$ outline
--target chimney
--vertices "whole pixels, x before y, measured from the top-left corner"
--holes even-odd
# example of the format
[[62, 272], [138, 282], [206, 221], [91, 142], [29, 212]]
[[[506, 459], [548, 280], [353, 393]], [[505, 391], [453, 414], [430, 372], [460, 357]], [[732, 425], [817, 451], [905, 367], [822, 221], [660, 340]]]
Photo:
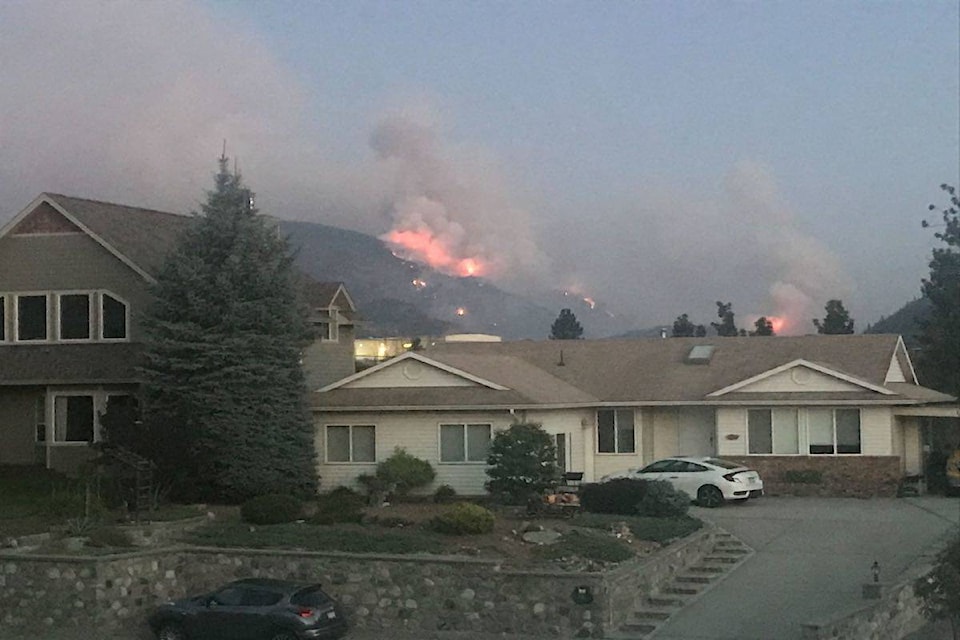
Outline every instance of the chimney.
[[666, 327], [662, 327], [660, 331], [660, 335], [661, 339], [663, 339], [667, 338], [668, 334], [667, 329]]

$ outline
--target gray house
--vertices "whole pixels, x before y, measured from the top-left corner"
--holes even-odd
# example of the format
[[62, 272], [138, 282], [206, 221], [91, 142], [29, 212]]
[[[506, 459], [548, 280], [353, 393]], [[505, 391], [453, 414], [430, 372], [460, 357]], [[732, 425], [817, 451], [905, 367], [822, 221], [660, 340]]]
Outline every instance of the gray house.
[[[93, 455], [89, 444], [100, 439], [99, 417], [108, 402], [132, 398], [138, 388], [137, 365], [142, 348], [139, 315], [151, 301], [149, 287], [178, 236], [192, 218], [187, 216], [54, 194], [42, 194], [0, 229], [0, 464], [39, 464], [68, 472]], [[312, 389], [353, 373], [353, 324], [357, 312], [342, 283], [306, 282], [306, 296], [317, 331], [317, 340], [305, 350], [303, 363]]]

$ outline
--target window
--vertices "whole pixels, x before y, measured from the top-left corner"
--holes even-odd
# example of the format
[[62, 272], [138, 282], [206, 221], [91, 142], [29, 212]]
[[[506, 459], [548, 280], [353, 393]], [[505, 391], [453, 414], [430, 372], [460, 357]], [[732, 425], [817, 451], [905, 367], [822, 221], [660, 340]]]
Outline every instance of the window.
[[44, 394], [37, 397], [35, 405], [35, 438], [36, 442], [41, 443], [46, 441], [46, 398]]
[[608, 410], [604, 409], [597, 412], [597, 444], [599, 453], [635, 453], [634, 414], [633, 409], [624, 409]]
[[48, 339], [47, 300], [47, 295], [22, 295], [17, 297], [17, 341], [44, 341]]
[[6, 341], [6, 296], [0, 295], [0, 342]]
[[440, 462], [473, 462], [486, 463], [490, 447], [492, 428], [490, 424], [440, 424]]
[[59, 395], [54, 398], [54, 442], [92, 442], [95, 438], [95, 430], [94, 399], [92, 395]]
[[807, 423], [810, 454], [861, 454], [860, 429], [860, 409], [809, 409], [807, 413]]
[[750, 454], [767, 454], [786, 455], [799, 453], [798, 420], [798, 413], [796, 409], [750, 409], [748, 413], [748, 438]]
[[91, 307], [89, 294], [59, 294], [58, 299], [59, 316], [58, 337], [62, 340], [86, 340], [91, 338], [90, 327], [90, 317]]
[[375, 426], [367, 425], [332, 425], [326, 427], [326, 454], [327, 462], [375, 462], [376, 457], [375, 434]]
[[106, 340], [123, 339], [127, 339], [127, 305], [116, 298], [106, 293], [101, 293], [101, 337]]

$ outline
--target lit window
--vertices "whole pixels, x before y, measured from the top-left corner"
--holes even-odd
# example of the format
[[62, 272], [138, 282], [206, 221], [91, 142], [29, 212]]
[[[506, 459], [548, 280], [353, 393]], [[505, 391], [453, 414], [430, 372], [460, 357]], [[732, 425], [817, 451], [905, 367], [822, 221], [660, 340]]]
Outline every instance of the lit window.
[[59, 318], [59, 338], [63, 340], [85, 340], [90, 338], [90, 296], [86, 294], [62, 294], [58, 296]]
[[22, 295], [17, 297], [17, 341], [43, 341], [48, 339], [47, 302], [47, 295]]
[[104, 292], [101, 296], [101, 337], [108, 340], [115, 339], [127, 339], [127, 305], [116, 298]]
[[603, 409], [597, 411], [597, 452], [602, 453], [635, 453], [634, 411], [630, 409]]
[[750, 454], [771, 454], [782, 455], [799, 453], [798, 422], [797, 409], [753, 409], [748, 411], [748, 437]]
[[327, 462], [376, 462], [376, 449], [375, 426], [367, 425], [335, 425], [326, 427], [326, 456]]
[[488, 457], [491, 440], [492, 428], [491, 424], [441, 424], [440, 429], [440, 462], [470, 462], [485, 463]]
[[94, 398], [90, 395], [61, 395], [54, 398], [54, 442], [93, 442], [95, 438]]

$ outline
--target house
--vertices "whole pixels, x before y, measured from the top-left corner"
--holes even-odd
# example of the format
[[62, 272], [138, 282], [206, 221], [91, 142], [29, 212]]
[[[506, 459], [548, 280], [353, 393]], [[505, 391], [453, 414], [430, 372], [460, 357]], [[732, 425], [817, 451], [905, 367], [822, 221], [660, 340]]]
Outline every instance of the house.
[[448, 484], [464, 495], [483, 493], [485, 458], [494, 433], [518, 421], [538, 422], [554, 437], [561, 468], [583, 472], [586, 482], [672, 455], [717, 455], [757, 468], [772, 486], [789, 480], [788, 470], [820, 473], [828, 493], [857, 495], [890, 494], [903, 476], [922, 472], [924, 435], [958, 417], [954, 398], [919, 385], [904, 342], [896, 335], [816, 335], [799, 337], [687, 338], [618, 340], [528, 341], [493, 343], [440, 343], [420, 352], [410, 352], [325, 387], [313, 397], [319, 472], [323, 489], [353, 484], [358, 474], [370, 472], [398, 446], [432, 463], [438, 472], [435, 485]]
[[[138, 390], [137, 364], [142, 350], [141, 312], [151, 303], [150, 285], [191, 217], [152, 210], [52, 194], [42, 194], [0, 229], [0, 464], [40, 464], [68, 472], [94, 455], [88, 445], [101, 439], [99, 417], [109, 401], [131, 401]], [[319, 283], [306, 280], [305, 295], [320, 339], [304, 351], [304, 369], [314, 388], [353, 372], [352, 338], [356, 309], [342, 283]]]

